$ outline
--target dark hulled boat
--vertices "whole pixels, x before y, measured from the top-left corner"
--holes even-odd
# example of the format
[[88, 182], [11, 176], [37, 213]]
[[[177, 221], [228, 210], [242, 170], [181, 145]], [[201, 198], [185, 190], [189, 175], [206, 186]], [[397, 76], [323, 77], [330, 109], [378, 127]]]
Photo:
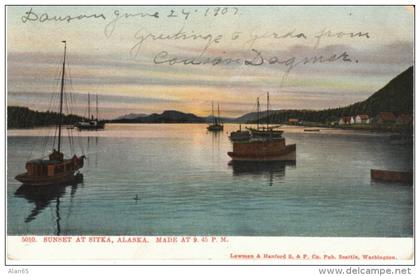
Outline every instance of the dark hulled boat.
[[54, 150], [49, 156], [49, 160], [39, 159], [31, 160], [26, 163], [26, 172], [16, 176], [15, 179], [21, 182], [26, 185], [42, 185], [61, 184], [75, 181], [76, 177], [75, 173], [82, 168], [84, 164], [84, 156], [78, 157], [75, 154], [72, 158], [66, 159], [63, 158], [63, 154]]
[[57, 150], [53, 149], [51, 153], [48, 155], [48, 159], [38, 158], [40, 159], [31, 160], [26, 163], [26, 172], [16, 176], [15, 179], [21, 182], [25, 185], [46, 185], [67, 183], [75, 180], [78, 170], [83, 167], [85, 156], [83, 155], [79, 157], [75, 155], [65, 160], [64, 155], [61, 151], [61, 142], [63, 119], [63, 104], [64, 82], [65, 73], [66, 53], [66, 41], [63, 41], [64, 45], [64, 57], [61, 78], [60, 100], [59, 111], [59, 118], [57, 123], [58, 127], [58, 145]]
[[214, 132], [219, 131], [223, 131], [224, 127], [223, 125], [219, 124], [211, 124], [213, 125], [209, 125], [207, 128], [208, 131], [212, 131]]
[[221, 131], [223, 131], [224, 127], [220, 119], [220, 114], [219, 103], [218, 106], [218, 115], [216, 118], [214, 115], [214, 106], [212, 102], [212, 124], [210, 124], [207, 128], [208, 131], [216, 132]]
[[263, 139], [252, 139], [248, 141], [244, 142], [233, 142], [233, 151], [227, 153], [232, 159], [234, 161], [296, 161], [296, 144], [286, 145], [284, 138], [276, 139], [265, 138]]
[[397, 182], [406, 183], [412, 185], [413, 183], [413, 172], [411, 171], [395, 171], [385, 170], [371, 169], [371, 179], [375, 181], [393, 182]]

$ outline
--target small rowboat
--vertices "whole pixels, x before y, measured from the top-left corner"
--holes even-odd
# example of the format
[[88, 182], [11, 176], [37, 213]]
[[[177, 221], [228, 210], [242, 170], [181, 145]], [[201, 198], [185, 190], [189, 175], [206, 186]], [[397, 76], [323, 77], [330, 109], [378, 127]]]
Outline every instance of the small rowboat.
[[371, 179], [376, 181], [395, 182], [399, 182], [413, 184], [413, 172], [405, 172], [397, 171], [381, 170], [371, 169]]

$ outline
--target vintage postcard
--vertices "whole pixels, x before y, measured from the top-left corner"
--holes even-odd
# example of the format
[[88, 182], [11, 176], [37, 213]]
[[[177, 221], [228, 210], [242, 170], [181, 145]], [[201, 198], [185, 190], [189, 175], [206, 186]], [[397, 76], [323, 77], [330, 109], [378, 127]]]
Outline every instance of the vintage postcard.
[[6, 103], [7, 109], [6, 198], [6, 264], [169, 264], [346, 265], [414, 265], [414, 259], [414, 142], [414, 69], [414, 6], [60, 6], [13, 6], [6, 6]]

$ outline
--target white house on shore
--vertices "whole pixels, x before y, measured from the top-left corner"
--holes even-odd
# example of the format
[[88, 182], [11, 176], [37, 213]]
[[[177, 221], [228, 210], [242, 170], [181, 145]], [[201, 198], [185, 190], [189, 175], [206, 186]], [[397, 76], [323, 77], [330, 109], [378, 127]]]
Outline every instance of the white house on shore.
[[354, 123], [357, 124], [368, 124], [370, 123], [370, 119], [368, 115], [364, 114], [360, 115], [358, 115], [354, 117]]
[[351, 116], [345, 116], [339, 119], [339, 125], [343, 125], [360, 124], [368, 124], [370, 123], [370, 119], [368, 115], [362, 114], [361, 115]]

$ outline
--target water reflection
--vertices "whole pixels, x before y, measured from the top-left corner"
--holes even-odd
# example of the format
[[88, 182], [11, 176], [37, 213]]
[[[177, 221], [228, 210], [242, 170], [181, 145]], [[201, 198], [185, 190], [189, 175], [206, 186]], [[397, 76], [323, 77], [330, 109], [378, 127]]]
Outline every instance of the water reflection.
[[208, 132], [212, 137], [212, 148], [215, 149], [215, 147], [218, 151], [220, 150], [221, 140], [223, 132], [224, 131], [218, 131], [214, 132], [214, 131], [212, 132]]
[[[98, 136], [92, 137], [88, 136], [87, 139], [87, 150], [88, 156], [86, 159], [87, 167], [89, 167], [93, 164], [90, 163], [92, 158], [93, 158], [94, 166], [96, 169], [98, 166], [98, 144], [99, 138]], [[90, 141], [93, 140], [92, 142]]]
[[282, 178], [285, 176], [286, 168], [287, 166], [292, 167], [296, 167], [296, 161], [282, 161], [260, 162], [238, 162], [232, 161], [228, 163], [232, 168], [234, 176], [239, 176], [262, 175], [269, 175], [269, 186], [272, 186], [274, 178]]
[[23, 185], [19, 187], [15, 193], [15, 197], [27, 199], [28, 203], [32, 203], [35, 205], [28, 216], [24, 219], [25, 223], [29, 223], [37, 218], [38, 215], [46, 208], [55, 201], [56, 229], [56, 235], [60, 235], [61, 231], [61, 227], [60, 222], [61, 218], [60, 213], [60, 200], [66, 192], [66, 189], [69, 185], [71, 188], [70, 195], [71, 199], [71, 203], [79, 184], [83, 181], [83, 174], [78, 174], [74, 181], [65, 184], [57, 185], [35, 186]]

